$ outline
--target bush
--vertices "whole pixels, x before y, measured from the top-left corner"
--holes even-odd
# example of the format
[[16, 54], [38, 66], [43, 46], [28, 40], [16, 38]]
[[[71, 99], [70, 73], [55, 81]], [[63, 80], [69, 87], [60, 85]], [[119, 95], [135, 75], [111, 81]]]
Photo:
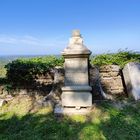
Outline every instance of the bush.
[[15, 86], [22, 85], [27, 85], [33, 83], [37, 75], [45, 75], [50, 69], [55, 67], [56, 66], [62, 66], [64, 61], [64, 59], [62, 57], [58, 58], [54, 56], [48, 56], [46, 57], [27, 58], [24, 58], [15, 60], [5, 66], [7, 70], [7, 78], [9, 82], [13, 85], [17, 85]]
[[[48, 71], [56, 66], [63, 66], [64, 61], [63, 57], [48, 56], [46, 57], [25, 58], [19, 59], [13, 61], [5, 66], [7, 70], [7, 78], [11, 85], [19, 86], [23, 85], [24, 86], [34, 84], [37, 75], [45, 75]], [[126, 63], [131, 62], [140, 62], [140, 54], [130, 51], [120, 51], [117, 53], [107, 54], [103, 54], [95, 56], [91, 58], [91, 64], [99, 66], [106, 65], [112, 65], [112, 64], [121, 66], [123, 68]]]
[[117, 53], [108, 54], [104, 54], [98, 55], [96, 56], [91, 59], [91, 64], [99, 66], [106, 65], [111, 65], [115, 64], [113, 65], [118, 65], [122, 68], [125, 67], [123, 66], [129, 62], [140, 62], [140, 54], [130, 51], [120, 51]]

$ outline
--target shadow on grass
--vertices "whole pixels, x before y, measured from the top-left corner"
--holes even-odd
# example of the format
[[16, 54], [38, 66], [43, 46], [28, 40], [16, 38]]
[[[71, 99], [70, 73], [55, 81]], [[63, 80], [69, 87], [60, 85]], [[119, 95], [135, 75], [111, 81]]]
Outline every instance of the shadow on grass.
[[101, 105], [98, 109], [100, 112], [100, 114], [94, 114], [97, 113], [93, 111], [90, 115], [86, 116], [85, 115], [85, 120], [81, 120], [82, 116], [79, 116], [75, 119], [71, 117], [66, 116], [58, 118], [54, 116], [52, 112], [45, 114], [29, 113], [21, 117], [15, 114], [10, 117], [7, 117], [7, 114], [1, 114], [0, 117], [0, 139], [11, 140], [19, 139], [24, 140], [123, 140], [139, 140], [140, 138], [140, 110], [134, 107], [125, 107], [124, 109], [120, 110], [116, 109], [109, 105]]
[[75, 123], [68, 119], [64, 119], [61, 122], [56, 119], [52, 113], [46, 115], [42, 115], [28, 114], [21, 118], [17, 117], [19, 116], [14, 115], [10, 118], [5, 120], [0, 120], [0, 139], [4, 139], [11, 140], [17, 139], [36, 140], [57, 140], [74, 139], [78, 139], [77, 135], [80, 129], [79, 128], [79, 124], [77, 123]]
[[107, 139], [112, 140], [139, 140], [140, 138], [140, 116], [140, 111], [138, 105], [136, 108], [136, 106], [134, 107], [130, 105], [126, 106], [122, 109], [117, 109], [113, 107], [106, 105], [103, 109], [102, 111], [105, 110], [109, 113], [109, 116], [110, 118], [106, 120], [102, 120], [100, 124], [100, 129], [103, 130], [103, 134]]

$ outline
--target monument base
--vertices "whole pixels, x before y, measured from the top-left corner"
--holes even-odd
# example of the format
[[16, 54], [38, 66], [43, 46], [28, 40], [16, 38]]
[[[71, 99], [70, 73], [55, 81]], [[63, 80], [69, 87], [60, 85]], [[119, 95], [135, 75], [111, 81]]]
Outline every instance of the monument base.
[[62, 106], [65, 107], [77, 107], [75, 108], [82, 107], [91, 107], [92, 105], [92, 94], [90, 93], [91, 89], [91, 87], [89, 86], [67, 86], [62, 88], [62, 93], [61, 97], [62, 101]]
[[84, 115], [88, 114], [92, 111], [92, 107], [79, 108], [69, 107], [56, 106], [54, 110], [54, 114], [57, 115]]

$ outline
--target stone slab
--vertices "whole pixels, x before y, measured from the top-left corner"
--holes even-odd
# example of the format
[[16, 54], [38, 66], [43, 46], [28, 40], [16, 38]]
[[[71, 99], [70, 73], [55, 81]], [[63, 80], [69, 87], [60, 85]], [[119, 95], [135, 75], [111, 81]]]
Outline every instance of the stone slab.
[[89, 92], [79, 92], [73, 91], [69, 91], [67, 92], [63, 92], [61, 97], [62, 101], [62, 106], [67, 106], [72, 107], [76, 106], [75, 107], [77, 106], [82, 107], [92, 106], [92, 94]]
[[73, 85], [87, 85], [89, 84], [88, 75], [88, 58], [75, 58], [71, 59], [65, 59], [65, 64], [64, 62], [65, 70], [65, 83], [66, 87], [68, 84], [68, 86]]
[[76, 91], [83, 92], [88, 91], [88, 92], [92, 90], [93, 89], [89, 86], [64, 86], [66, 87], [62, 87], [62, 91]]
[[84, 115], [88, 114], [92, 111], [92, 107], [86, 108], [79, 108], [81, 109], [71, 108], [59, 106], [56, 106], [54, 110], [54, 114], [59, 115]]
[[123, 72], [124, 79], [128, 95], [133, 97], [135, 100], [139, 100], [140, 98], [140, 63], [136, 63], [133, 62], [129, 63], [124, 67]]

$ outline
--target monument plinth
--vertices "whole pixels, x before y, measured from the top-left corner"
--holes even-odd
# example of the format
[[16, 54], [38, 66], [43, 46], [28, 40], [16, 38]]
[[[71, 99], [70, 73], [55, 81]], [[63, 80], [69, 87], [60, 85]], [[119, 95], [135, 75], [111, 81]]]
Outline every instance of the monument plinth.
[[65, 72], [65, 81], [64, 85], [65, 85], [62, 89], [62, 97], [61, 95], [62, 102], [62, 106], [65, 107], [73, 107], [75, 108], [88, 107], [92, 106], [92, 96], [90, 91], [92, 90], [90, 86], [89, 85], [89, 72], [88, 68], [89, 64], [89, 56], [91, 53], [91, 51], [87, 49], [87, 47], [83, 45], [83, 40], [79, 31], [78, 30], [74, 30], [76, 31], [73, 31], [72, 36], [69, 41], [68, 47], [63, 50], [62, 54], [65, 60], [64, 66]]

